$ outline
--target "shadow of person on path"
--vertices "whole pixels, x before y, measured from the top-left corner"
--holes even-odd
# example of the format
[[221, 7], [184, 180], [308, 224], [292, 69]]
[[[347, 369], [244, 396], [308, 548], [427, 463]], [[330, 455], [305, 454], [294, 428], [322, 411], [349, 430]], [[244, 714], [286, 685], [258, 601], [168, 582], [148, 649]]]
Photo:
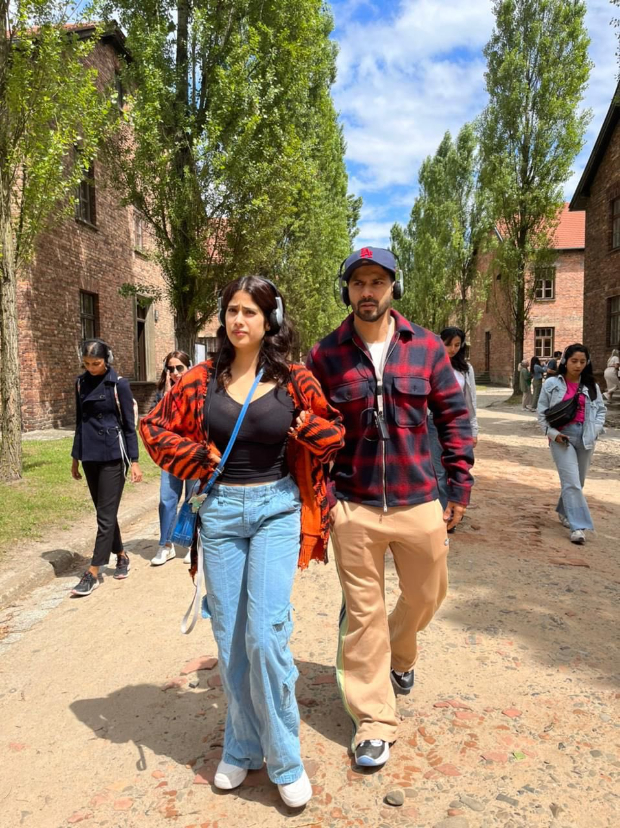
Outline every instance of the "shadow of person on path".
[[157, 755], [163, 755], [182, 765], [188, 764], [203, 756], [214, 745], [221, 744], [221, 732], [218, 728], [223, 726], [222, 693], [213, 691], [198, 693], [172, 688], [164, 691], [161, 686], [149, 684], [138, 684], [121, 688], [103, 697], [76, 700], [69, 706], [75, 717], [92, 730], [96, 737], [115, 744], [134, 743], [136, 748], [136, 768], [141, 771], [148, 770], [143, 746], [147, 747]]
[[[155, 555], [158, 549], [158, 540], [152, 537], [150, 538], [133, 538], [125, 542], [124, 545], [128, 553], [141, 558], [149, 562]], [[160, 567], [152, 567], [155, 569], [165, 568], [176, 563], [182, 564], [185, 556], [188, 551], [186, 547], [175, 545], [176, 557]]]

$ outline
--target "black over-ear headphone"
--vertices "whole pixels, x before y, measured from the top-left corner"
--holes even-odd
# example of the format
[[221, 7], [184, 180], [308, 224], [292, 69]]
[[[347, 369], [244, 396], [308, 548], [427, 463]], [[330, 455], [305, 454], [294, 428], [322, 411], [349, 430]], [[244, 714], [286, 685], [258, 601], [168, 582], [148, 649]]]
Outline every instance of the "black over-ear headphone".
[[[390, 251], [396, 261], [397, 267], [394, 276], [393, 291], [392, 295], [395, 300], [401, 299], [404, 294], [404, 284], [400, 264], [396, 255], [393, 251]], [[346, 257], [342, 262], [339, 268], [338, 277], [340, 297], [345, 306], [350, 306], [350, 301], [348, 283], [344, 278], [344, 267], [349, 257]], [[372, 263], [372, 260], [368, 259], [369, 263]]]
[[[273, 335], [277, 334], [282, 326], [284, 319], [284, 309], [282, 297], [278, 288], [271, 280], [263, 277], [257, 277], [271, 286], [275, 295], [276, 306], [269, 314], [268, 319], [269, 329], [265, 335]], [[223, 306], [223, 290], [218, 294], [217, 315], [218, 321], [222, 327], [225, 327], [225, 309]]]
[[[571, 347], [572, 346], [567, 346], [563, 353], [559, 364], [566, 364], [567, 356], [566, 358], [566, 353], [569, 347]], [[584, 351], [582, 352], [587, 353], [587, 360], [586, 365], [590, 365], [591, 364], [591, 360], [589, 354], [589, 352]]]

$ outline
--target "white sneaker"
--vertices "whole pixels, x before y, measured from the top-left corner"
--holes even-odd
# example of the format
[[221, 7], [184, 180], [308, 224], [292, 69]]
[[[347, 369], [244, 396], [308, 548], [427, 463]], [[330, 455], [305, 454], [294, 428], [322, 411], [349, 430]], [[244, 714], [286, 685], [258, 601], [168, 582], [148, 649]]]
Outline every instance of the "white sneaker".
[[571, 532], [570, 539], [571, 542], [577, 544], [584, 544], [586, 540], [584, 531], [579, 529], [578, 529]]
[[304, 769], [300, 778], [293, 783], [278, 785], [279, 792], [283, 801], [288, 807], [295, 808], [301, 807], [307, 803], [313, 795], [312, 786], [308, 777]]
[[188, 551], [186, 555], [183, 559], [183, 563], [189, 565], [191, 564], [191, 549], [188, 549]]
[[559, 515], [558, 514], [561, 525], [565, 528], [570, 529], [570, 524], [568, 520], [565, 516]]
[[176, 553], [173, 545], [169, 547], [165, 546], [159, 547], [158, 551], [155, 556], [151, 560], [151, 566], [159, 566], [165, 564], [169, 560], [175, 557]]
[[248, 769], [238, 767], [221, 760], [218, 765], [214, 779], [214, 785], [218, 788], [224, 790], [230, 790], [239, 786], [247, 776]]

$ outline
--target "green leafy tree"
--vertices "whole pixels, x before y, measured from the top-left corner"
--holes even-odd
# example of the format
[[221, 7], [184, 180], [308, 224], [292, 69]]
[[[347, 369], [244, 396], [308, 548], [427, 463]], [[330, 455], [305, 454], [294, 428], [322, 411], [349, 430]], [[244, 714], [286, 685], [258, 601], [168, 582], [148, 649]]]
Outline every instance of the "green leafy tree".
[[[97, 72], [85, 63], [95, 43], [96, 30], [85, 38], [68, 32], [64, 27], [72, 8], [60, 2], [40, 0], [0, 0], [0, 392], [2, 441], [0, 451], [0, 480], [19, 479], [22, 470], [20, 390], [17, 312], [17, 281], [33, 256], [37, 235], [52, 221], [73, 210], [75, 188], [94, 156], [98, 140], [107, 122], [109, 102], [97, 87]], [[76, 144], [80, 147], [79, 161], [73, 151]]]
[[485, 277], [477, 269], [477, 256], [489, 236], [490, 224], [487, 201], [479, 182], [479, 164], [476, 133], [473, 124], [465, 124], [454, 141], [447, 131], [434, 156], [426, 157], [418, 173], [419, 191], [406, 226], [395, 224], [391, 232], [391, 245], [401, 264], [407, 288], [401, 307], [403, 313], [419, 324], [437, 332], [450, 323], [458, 323], [466, 332], [470, 331], [479, 314], [480, 302], [485, 286]]
[[[335, 118], [329, 92], [335, 77], [335, 50], [329, 38], [333, 20], [320, 0], [178, 0], [173, 5], [155, 0], [123, 0], [107, 8], [107, 17], [118, 16], [132, 58], [125, 71], [128, 102], [125, 124], [109, 144], [108, 159], [125, 201], [138, 207], [153, 229], [175, 319], [178, 344], [191, 354], [197, 333], [214, 312], [218, 289], [231, 278], [250, 272], [281, 273], [283, 282], [292, 268], [304, 266], [305, 278], [325, 292], [323, 250], [314, 258], [304, 254], [300, 228], [311, 229], [331, 254], [348, 241], [346, 188], [341, 187], [343, 145], [333, 135]], [[298, 290], [296, 285], [291, 307], [298, 317], [306, 319], [305, 288]]]
[[501, 274], [501, 288], [495, 309], [511, 335], [514, 347], [514, 392], [519, 393], [518, 367], [523, 358], [524, 334], [535, 293], [534, 270], [550, 262], [553, 238], [563, 200], [563, 188], [570, 176], [572, 163], [582, 147], [590, 113], [578, 111], [589, 76], [588, 37], [584, 21], [586, 4], [577, 0], [494, 0], [495, 29], [484, 51], [487, 61], [486, 84], [490, 101], [481, 118], [482, 180], [491, 201], [491, 208], [503, 241], [497, 248], [495, 264]]

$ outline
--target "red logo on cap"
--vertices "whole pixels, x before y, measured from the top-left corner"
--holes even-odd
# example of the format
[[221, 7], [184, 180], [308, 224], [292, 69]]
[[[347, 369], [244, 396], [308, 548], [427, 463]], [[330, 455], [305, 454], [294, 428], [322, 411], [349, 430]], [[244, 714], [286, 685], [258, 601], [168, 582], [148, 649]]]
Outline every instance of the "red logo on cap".
[[360, 252], [360, 257], [363, 258], [373, 258], [373, 253], [371, 249], [367, 248], [362, 248]]

